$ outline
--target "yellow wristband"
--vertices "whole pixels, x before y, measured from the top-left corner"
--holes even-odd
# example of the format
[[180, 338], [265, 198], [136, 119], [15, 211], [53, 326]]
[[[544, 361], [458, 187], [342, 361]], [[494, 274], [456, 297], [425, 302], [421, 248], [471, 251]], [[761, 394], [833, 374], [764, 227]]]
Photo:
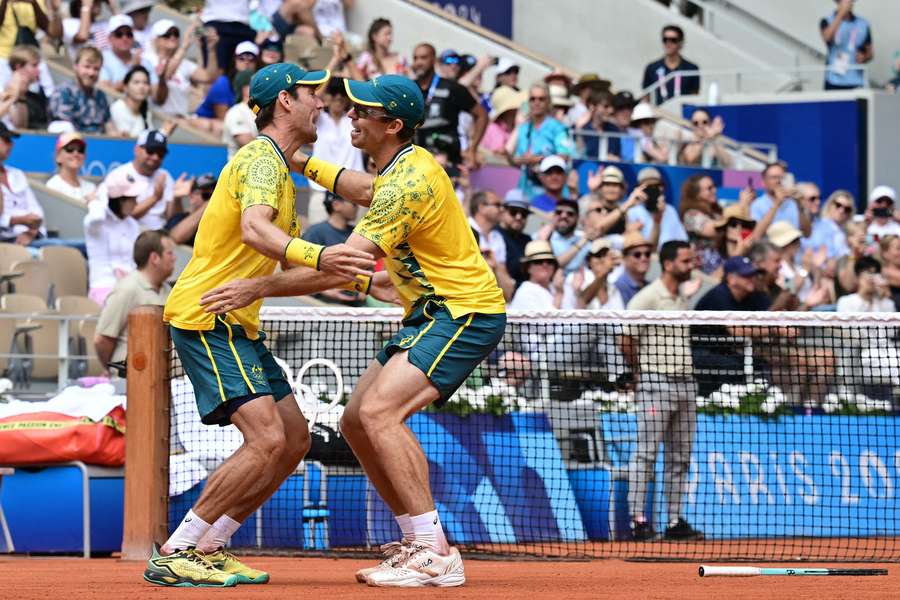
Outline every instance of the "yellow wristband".
[[285, 249], [285, 257], [289, 262], [307, 266], [317, 270], [319, 269], [319, 262], [325, 247], [317, 244], [313, 244], [299, 238], [292, 238]]
[[334, 193], [337, 180], [344, 167], [313, 157], [309, 157], [304, 170], [304, 176], [308, 179]]
[[371, 276], [360, 275], [356, 275], [356, 279], [343, 284], [339, 287], [346, 290], [358, 292], [364, 294], [368, 294], [371, 286], [372, 278]]

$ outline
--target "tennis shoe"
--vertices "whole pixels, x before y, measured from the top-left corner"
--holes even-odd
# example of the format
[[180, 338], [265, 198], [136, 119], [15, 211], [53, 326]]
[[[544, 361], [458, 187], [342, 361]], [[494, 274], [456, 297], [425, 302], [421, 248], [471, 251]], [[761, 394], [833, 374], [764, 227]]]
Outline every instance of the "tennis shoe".
[[652, 526], [649, 521], [632, 521], [632, 539], [635, 541], [650, 541], [656, 539], [656, 534]]
[[676, 521], [668, 526], [665, 531], [665, 539], [676, 541], [695, 541], [704, 539], [704, 535], [701, 531], [694, 529], [684, 518], [678, 518]]
[[203, 557], [215, 567], [224, 572], [237, 576], [237, 583], [242, 584], [266, 584], [269, 580], [269, 574], [263, 571], [258, 570], [245, 565], [241, 562], [231, 553], [221, 547], [211, 553], [203, 554]]
[[180, 550], [170, 555], [164, 556], [159, 554], [159, 546], [155, 544], [144, 574], [144, 580], [157, 585], [179, 587], [234, 587], [239, 579], [236, 575], [223, 572], [215, 567], [193, 548]]
[[404, 549], [409, 543], [401, 540], [400, 542], [391, 542], [380, 546], [380, 550], [385, 557], [380, 564], [374, 567], [369, 567], [361, 569], [356, 572], [356, 580], [360, 583], [367, 583], [367, 577], [377, 571], [394, 567], [402, 557]]
[[451, 548], [447, 555], [440, 554], [429, 546], [414, 542], [403, 549], [398, 565], [373, 572], [367, 578], [368, 585], [379, 587], [454, 587], [463, 585], [465, 581], [464, 569], [460, 554], [456, 548]]

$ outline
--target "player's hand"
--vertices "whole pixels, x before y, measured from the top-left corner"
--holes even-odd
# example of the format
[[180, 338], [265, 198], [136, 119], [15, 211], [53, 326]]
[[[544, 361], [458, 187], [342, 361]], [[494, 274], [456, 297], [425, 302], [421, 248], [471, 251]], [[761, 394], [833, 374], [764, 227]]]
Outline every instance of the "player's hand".
[[201, 297], [200, 304], [207, 313], [222, 314], [247, 306], [262, 297], [258, 279], [237, 279], [208, 292]]
[[398, 291], [391, 281], [386, 271], [381, 271], [373, 275], [372, 282], [369, 291], [369, 295], [380, 301], [401, 305], [401, 299]]
[[351, 281], [358, 275], [371, 276], [375, 262], [375, 257], [371, 254], [357, 249], [345, 244], [337, 244], [325, 248], [319, 259], [319, 271], [326, 273], [343, 277]]

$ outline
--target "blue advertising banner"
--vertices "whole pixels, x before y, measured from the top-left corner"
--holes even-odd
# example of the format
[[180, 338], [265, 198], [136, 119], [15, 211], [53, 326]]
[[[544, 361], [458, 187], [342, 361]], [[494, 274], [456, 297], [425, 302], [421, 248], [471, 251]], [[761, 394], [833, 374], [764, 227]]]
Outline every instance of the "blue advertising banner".
[[[508, 38], [512, 38], [512, 0], [467, 0], [459, 1], [429, 0], [435, 5], [450, 13]], [[461, 48], [457, 48], [458, 51], [465, 51]]]

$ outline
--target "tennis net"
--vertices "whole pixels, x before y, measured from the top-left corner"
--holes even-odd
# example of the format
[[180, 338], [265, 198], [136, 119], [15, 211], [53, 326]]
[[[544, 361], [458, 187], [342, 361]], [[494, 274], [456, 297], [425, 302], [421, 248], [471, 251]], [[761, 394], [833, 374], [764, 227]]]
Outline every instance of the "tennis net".
[[[440, 410], [428, 409], [407, 421], [428, 455], [434, 497], [451, 543], [468, 553], [549, 558], [588, 557], [712, 560], [730, 559], [888, 561], [900, 559], [896, 538], [900, 530], [898, 412], [900, 402], [900, 316], [764, 313], [591, 312], [511, 313], [504, 341]], [[336, 553], [370, 551], [401, 536], [391, 514], [369, 483], [338, 431], [342, 405], [318, 415], [310, 455], [266, 504], [246, 521], [232, 540], [233, 548], [259, 551]], [[270, 350], [282, 361], [308, 417], [338, 393], [345, 403], [370, 360], [400, 325], [400, 311], [371, 309], [269, 308], [262, 312]], [[241, 443], [235, 428], [203, 427], [196, 412], [192, 390], [173, 351], [171, 364], [170, 527], [174, 527], [199, 495], [207, 476]], [[331, 361], [340, 373], [320, 364], [302, 368], [315, 358]]]

